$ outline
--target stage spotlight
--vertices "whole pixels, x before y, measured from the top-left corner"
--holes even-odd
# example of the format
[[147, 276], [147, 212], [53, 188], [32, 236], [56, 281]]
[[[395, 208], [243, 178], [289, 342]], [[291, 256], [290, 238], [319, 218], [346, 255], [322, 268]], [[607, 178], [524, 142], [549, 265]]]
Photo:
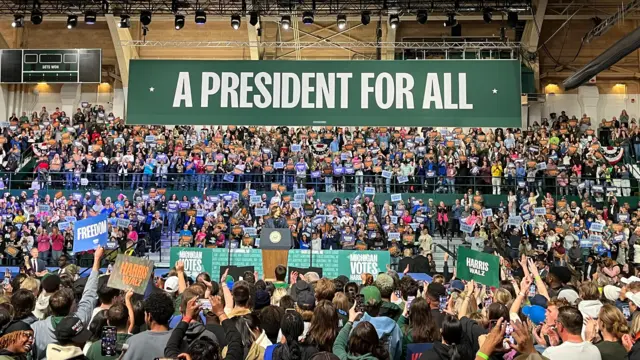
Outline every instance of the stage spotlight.
[[428, 17], [428, 12], [425, 10], [418, 10], [416, 15], [416, 19], [418, 23], [422, 24], [426, 24]]
[[72, 29], [76, 27], [78, 19], [77, 20], [77, 15], [68, 15], [67, 24], [67, 29]]
[[483, 11], [483, 19], [485, 23], [491, 23], [492, 21], [492, 12], [490, 8], [484, 8]]
[[24, 16], [22, 15], [14, 15], [14, 20], [11, 24], [12, 27], [16, 28], [20, 28], [24, 26]]
[[201, 10], [196, 10], [195, 15], [195, 23], [199, 25], [205, 24], [207, 20], [207, 16], [205, 11], [200, 9]]
[[249, 21], [250, 25], [255, 26], [257, 25], [259, 20], [258, 13], [257, 11], [251, 11], [250, 14], [250, 19]]
[[303, 24], [308, 25], [313, 24], [314, 22], [314, 15], [312, 11], [305, 11], [304, 13], [303, 11], [302, 20]]
[[122, 14], [124, 15], [120, 15], [120, 20], [118, 24], [118, 27], [121, 28], [130, 28], [130, 16], [128, 15]]
[[141, 22], [143, 26], [147, 26], [151, 23], [152, 17], [152, 13], [149, 11], [145, 11], [142, 11], [140, 15], [140, 22]]
[[347, 27], [347, 22], [346, 15], [341, 14], [337, 16], [337, 25], [338, 29], [343, 30]]
[[182, 29], [184, 27], [185, 23], [185, 16], [180, 14], [176, 14], [174, 20], [175, 29], [178, 30]]
[[398, 15], [396, 14], [392, 15], [389, 15], [389, 24], [391, 28], [392, 29], [396, 29], [399, 25], [400, 20]]
[[370, 16], [370, 12], [366, 11], [361, 13], [361, 23], [366, 26], [367, 25], [369, 24], [371, 20]]
[[291, 17], [287, 15], [281, 17], [281, 25], [282, 29], [287, 30], [290, 28], [291, 24]]
[[31, 13], [30, 19], [33, 25], [38, 25], [42, 23], [43, 19], [43, 13], [39, 10], [38, 9], [34, 9]]
[[457, 21], [455, 17], [455, 14], [451, 13], [452, 14], [448, 14], [448, 19], [444, 22], [444, 26], [447, 27], [453, 27], [457, 25]]
[[241, 16], [236, 14], [231, 16], [231, 26], [234, 30], [238, 30], [240, 28], [241, 22]]
[[84, 22], [87, 24], [91, 25], [95, 24], [97, 16], [96, 12], [94, 11], [90, 11], [90, 10], [85, 12]]

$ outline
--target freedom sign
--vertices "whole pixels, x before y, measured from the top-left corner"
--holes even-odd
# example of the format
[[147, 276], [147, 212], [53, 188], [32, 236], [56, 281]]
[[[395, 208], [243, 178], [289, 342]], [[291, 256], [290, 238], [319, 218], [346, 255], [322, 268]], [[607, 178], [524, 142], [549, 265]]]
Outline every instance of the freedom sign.
[[463, 246], [458, 246], [458, 257], [456, 274], [459, 279], [468, 281], [473, 280], [481, 284], [488, 286], [498, 287], [500, 282], [499, 278], [500, 270], [499, 257], [482, 252], [469, 249]]
[[134, 293], [144, 295], [152, 274], [154, 266], [154, 262], [151, 260], [119, 254], [113, 267], [113, 271], [110, 276], [107, 285], [109, 287], [127, 291], [127, 290], [131, 289]]
[[521, 124], [521, 63], [516, 60], [429, 60], [417, 62], [402, 61], [390, 62], [371, 61], [341, 62], [338, 67], [334, 61], [265, 61], [261, 62], [198, 60], [154, 60], [136, 59], [130, 61], [130, 76], [126, 119], [129, 124], [175, 124], [175, 118], [188, 118], [192, 125], [225, 125], [231, 117], [237, 125], [264, 125], [309, 126], [313, 125], [386, 126], [392, 118], [394, 126], [451, 126], [472, 127], [481, 124], [488, 127], [515, 127]]
[[104, 213], [99, 215], [78, 221], [74, 225], [74, 236], [73, 251], [74, 253], [96, 249], [95, 248], [99, 245], [105, 247], [108, 240], [107, 214]]

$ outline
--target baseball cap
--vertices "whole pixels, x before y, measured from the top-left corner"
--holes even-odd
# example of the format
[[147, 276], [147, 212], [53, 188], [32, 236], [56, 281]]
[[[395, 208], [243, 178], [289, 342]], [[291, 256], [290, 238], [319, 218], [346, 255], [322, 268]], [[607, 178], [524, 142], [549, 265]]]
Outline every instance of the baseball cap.
[[452, 280], [450, 284], [450, 288], [453, 290], [464, 291], [465, 287], [461, 280]]
[[446, 290], [444, 286], [444, 285], [437, 283], [430, 283], [427, 288], [427, 294], [436, 299], [439, 299], [440, 296], [445, 296], [446, 294]]
[[620, 282], [627, 285], [633, 282], [640, 282], [640, 278], [639, 278], [635, 276], [632, 276], [628, 278], [621, 278]]
[[619, 297], [621, 292], [621, 288], [611, 285], [605, 285], [603, 289], [603, 293], [606, 299], [611, 301], [615, 301], [620, 298]]
[[558, 278], [562, 283], [569, 283], [571, 280], [571, 273], [569, 269], [565, 267], [552, 267], [549, 272], [551, 274]]
[[300, 309], [312, 311], [315, 307], [315, 298], [314, 294], [310, 291], [304, 291], [300, 293], [299, 293], [297, 297], [297, 304]]
[[364, 295], [364, 303], [369, 305], [373, 305], [381, 303], [382, 301], [380, 290], [375, 286], [365, 286], [360, 292], [360, 294]]
[[631, 300], [636, 306], [640, 307], [640, 293], [637, 293], [635, 294], [631, 292], [627, 292], [625, 295], [627, 299]]
[[173, 293], [177, 291], [178, 291], [179, 285], [179, 280], [177, 276], [172, 276], [167, 278], [164, 285], [164, 289], [166, 292]]
[[87, 342], [90, 338], [92, 334], [84, 325], [82, 321], [77, 317], [73, 317], [69, 316], [62, 319], [58, 324], [55, 330], [55, 335], [58, 342], [63, 343], [68, 342], [72, 342], [76, 344], [83, 344]]
[[578, 293], [574, 290], [570, 289], [565, 289], [560, 291], [557, 297], [559, 299], [563, 299], [567, 300], [568, 304], [575, 305], [579, 297]]
[[539, 294], [536, 294], [536, 295], [530, 298], [530, 302], [532, 306], [533, 305], [541, 307], [546, 309], [547, 308], [548, 300], [543, 296]]
[[538, 325], [544, 322], [546, 318], [546, 311], [543, 307], [535, 305], [530, 305], [532, 306], [524, 306], [522, 310], [523, 314], [529, 318], [536, 325]]
[[255, 310], [259, 310], [265, 307], [270, 305], [270, 297], [268, 292], [264, 290], [258, 290], [256, 292], [255, 307], [254, 305]]

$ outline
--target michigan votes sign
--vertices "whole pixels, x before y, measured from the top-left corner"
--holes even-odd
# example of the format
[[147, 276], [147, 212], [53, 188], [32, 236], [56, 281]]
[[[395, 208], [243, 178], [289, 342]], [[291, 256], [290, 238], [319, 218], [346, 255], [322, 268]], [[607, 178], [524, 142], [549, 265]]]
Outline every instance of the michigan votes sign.
[[105, 213], [99, 215], [75, 222], [74, 225], [74, 234], [73, 253], [90, 250], [95, 249], [98, 245], [105, 246], [108, 240], [107, 214]]
[[438, 60], [416, 61], [238, 61], [131, 60], [126, 123], [133, 124], [175, 124], [176, 119], [195, 125], [227, 124], [250, 125], [300, 125], [401, 126], [485, 126], [504, 127], [519, 126], [521, 122], [521, 107], [520, 62], [516, 60]]

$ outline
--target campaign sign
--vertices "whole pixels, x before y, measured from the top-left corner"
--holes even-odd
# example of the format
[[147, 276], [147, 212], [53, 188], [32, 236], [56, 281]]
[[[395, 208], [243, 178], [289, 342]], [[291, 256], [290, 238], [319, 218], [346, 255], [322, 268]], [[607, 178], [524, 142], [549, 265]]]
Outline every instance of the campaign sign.
[[397, 224], [398, 220], [398, 216], [390, 216], [391, 223], [396, 224]]
[[469, 281], [473, 280], [478, 283], [490, 287], [498, 287], [500, 284], [500, 264], [499, 257], [482, 252], [469, 249], [463, 246], [458, 246], [458, 257], [456, 274], [459, 279]]
[[117, 219], [116, 222], [116, 226], [119, 228], [126, 228], [129, 226], [130, 222], [130, 220], [128, 219]]
[[135, 293], [143, 295], [152, 276], [154, 265], [154, 261], [141, 258], [119, 254], [113, 267], [113, 271], [110, 276], [107, 285], [109, 287], [126, 291], [130, 289]]
[[390, 179], [392, 176], [392, 172], [390, 171], [383, 170], [381, 176], [386, 179]]
[[302, 203], [299, 201], [294, 201], [290, 202], [290, 203], [292, 207], [292, 208], [297, 209], [301, 208], [302, 207]]
[[392, 239], [400, 240], [400, 233], [398, 232], [391, 232], [387, 234], [389, 235], [388, 236], [389, 240], [394, 240]]
[[538, 207], [534, 208], [534, 215], [538, 216], [542, 216], [546, 215], [546, 208], [544, 207]]
[[473, 232], [474, 227], [473, 225], [469, 225], [466, 223], [461, 221], [460, 224], [460, 230], [465, 233], [470, 234]]
[[365, 187], [364, 190], [364, 194], [367, 195], [374, 195], [375, 193], [375, 188], [373, 187]]
[[408, 182], [409, 180], [407, 176], [398, 176], [397, 181], [398, 179], [398, 183], [402, 184]]
[[70, 225], [70, 223], [68, 222], [59, 222], [57, 225], [60, 231], [64, 231], [68, 229]]
[[65, 216], [65, 221], [72, 223], [73, 223], [77, 221], [77, 218], [74, 216]]
[[394, 202], [398, 202], [402, 200], [402, 194], [391, 194], [391, 201]]
[[95, 249], [99, 245], [105, 246], [108, 240], [107, 219], [107, 214], [105, 213], [79, 221], [74, 224], [74, 232], [73, 253]]
[[255, 211], [255, 216], [264, 216], [268, 215], [269, 211], [268, 208], [256, 208]]
[[273, 165], [275, 169], [283, 169], [284, 167], [284, 163], [282, 162], [274, 162], [274, 164]]
[[258, 204], [262, 202], [261, 196], [250, 196], [250, 203], [251, 205]]
[[493, 215], [492, 209], [490, 208], [486, 208], [482, 210], [482, 216], [485, 217], [492, 217]]
[[601, 235], [597, 235], [593, 234], [591, 236], [590, 234], [589, 241], [593, 244], [597, 244], [602, 243], [603, 239]]
[[206, 215], [206, 210], [204, 209], [197, 209], [196, 213], [196, 217], [205, 217]]
[[292, 144], [291, 147], [291, 151], [294, 152], [300, 152], [301, 150], [301, 145], [299, 144]]
[[306, 198], [305, 194], [294, 194], [294, 201], [303, 202], [305, 201], [305, 196]]
[[591, 223], [589, 230], [593, 232], [602, 232], [604, 228], [603, 224], [596, 222], [592, 222], [594, 223]]
[[510, 216], [508, 219], [508, 225], [511, 226], [520, 226], [522, 223], [522, 218], [518, 216]]
[[41, 212], [49, 212], [50, 210], [50, 205], [48, 205], [42, 204], [44, 205], [39, 205], [38, 209], [40, 213]]
[[243, 230], [244, 234], [251, 236], [256, 236], [257, 234], [257, 229], [254, 227], [244, 227]]

